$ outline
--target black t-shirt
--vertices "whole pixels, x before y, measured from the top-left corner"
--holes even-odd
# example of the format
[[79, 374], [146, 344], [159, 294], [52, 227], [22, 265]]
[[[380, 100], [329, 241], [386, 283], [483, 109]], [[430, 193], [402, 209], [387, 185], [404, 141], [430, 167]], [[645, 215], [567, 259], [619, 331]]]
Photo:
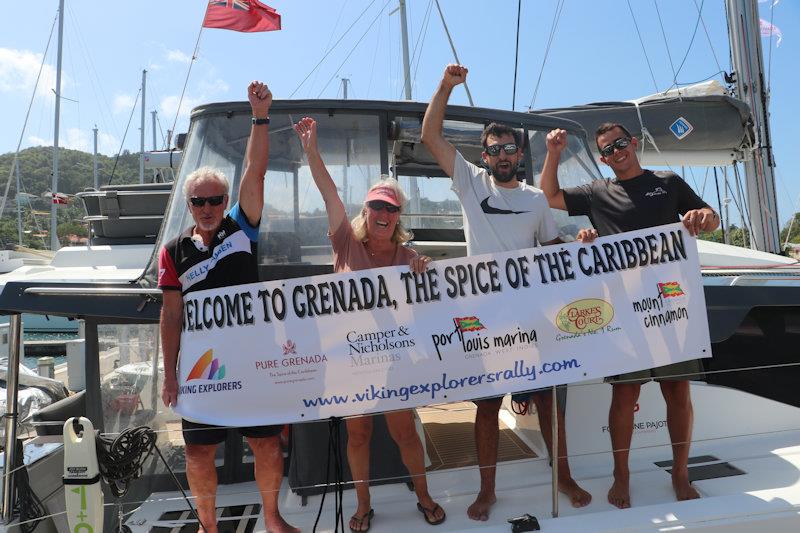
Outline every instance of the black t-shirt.
[[600, 236], [609, 235], [677, 222], [680, 216], [690, 210], [709, 207], [681, 177], [672, 172], [654, 172], [646, 169], [641, 175], [627, 180], [609, 179], [597, 179], [588, 184], [563, 190], [565, 204], [570, 215], [587, 215]]

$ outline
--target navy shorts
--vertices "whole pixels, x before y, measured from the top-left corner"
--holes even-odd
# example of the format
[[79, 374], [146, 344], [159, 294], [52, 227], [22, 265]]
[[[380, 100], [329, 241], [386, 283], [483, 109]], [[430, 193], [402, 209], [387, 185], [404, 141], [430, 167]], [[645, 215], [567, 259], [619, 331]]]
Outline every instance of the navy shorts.
[[182, 418], [182, 431], [185, 444], [206, 445], [212, 445], [224, 442], [229, 429], [236, 429], [243, 437], [260, 438], [273, 437], [279, 435], [283, 429], [283, 425], [274, 425], [231, 428], [223, 427], [192, 422]]

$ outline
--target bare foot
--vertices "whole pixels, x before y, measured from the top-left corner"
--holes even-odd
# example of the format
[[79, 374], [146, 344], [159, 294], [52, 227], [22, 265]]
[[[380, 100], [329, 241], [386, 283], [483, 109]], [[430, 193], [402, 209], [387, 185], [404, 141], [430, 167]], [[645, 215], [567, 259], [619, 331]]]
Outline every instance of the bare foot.
[[467, 512], [470, 519], [480, 521], [487, 521], [489, 517], [489, 513], [491, 506], [497, 501], [494, 492], [488, 493], [480, 492], [475, 501], [468, 507]]
[[292, 526], [285, 521], [281, 515], [277, 513], [273, 515], [265, 515], [265, 521], [268, 533], [301, 533], [300, 529]]
[[558, 487], [559, 491], [567, 496], [570, 500], [573, 507], [578, 508], [584, 507], [590, 503], [592, 498], [591, 494], [579, 486], [571, 476], [565, 479], [559, 480]]
[[688, 472], [684, 474], [677, 474], [673, 473], [672, 480], [674, 490], [678, 501], [682, 501], [696, 499], [700, 498], [700, 494], [690, 483], [688, 479]]
[[621, 509], [629, 508], [631, 505], [629, 486], [629, 478], [626, 476], [621, 476], [619, 477], [615, 476], [613, 485], [608, 492], [608, 502]]

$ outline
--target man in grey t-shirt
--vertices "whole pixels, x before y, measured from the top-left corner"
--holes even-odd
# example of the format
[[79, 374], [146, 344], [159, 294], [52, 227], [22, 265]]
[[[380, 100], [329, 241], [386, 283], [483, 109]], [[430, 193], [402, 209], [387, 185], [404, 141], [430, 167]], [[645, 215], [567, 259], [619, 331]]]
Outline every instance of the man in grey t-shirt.
[[[557, 175], [558, 164], [562, 150], [566, 147], [566, 131], [554, 130], [547, 135], [547, 153], [542, 172], [542, 188], [551, 207], [568, 211], [569, 215], [587, 215], [602, 236], [676, 222], [682, 213], [684, 225], [692, 235], [716, 229], [720, 218], [679, 176], [671, 172], [657, 173], [641, 168], [636, 152], [638, 141], [621, 124], [605, 123], [598, 128], [595, 137], [602, 161], [616, 174], [614, 179], [595, 180], [589, 184], [565, 189], [560, 188]], [[640, 393], [641, 384], [652, 379], [658, 380], [667, 406], [667, 423], [673, 448], [672, 484], [678, 500], [696, 499], [700, 496], [688, 480], [688, 462], [693, 420], [693, 413], [687, 376], [701, 372], [699, 361], [687, 361], [653, 369], [616, 376], [612, 379], [613, 389], [609, 417], [609, 428], [614, 459], [614, 482], [608, 493], [608, 502], [620, 508], [631, 507], [628, 460], [633, 431], [635, 405]]]
[[[518, 132], [510, 127], [494, 123], [486, 127], [481, 138], [484, 149], [482, 156], [489, 171], [470, 163], [443, 137], [442, 130], [447, 102], [454, 87], [466, 81], [467, 69], [459, 65], [447, 65], [443, 78], [428, 107], [423, 121], [422, 140], [439, 165], [453, 179], [452, 188], [461, 201], [468, 255], [514, 250], [562, 242], [558, 238], [558, 230], [542, 191], [516, 180], [517, 170], [522, 157], [522, 140]], [[488, 519], [490, 509], [496, 500], [495, 479], [499, 433], [498, 416], [502, 401], [501, 397], [476, 401], [477, 407], [475, 430], [481, 485], [479, 495], [467, 511], [471, 519], [484, 521]], [[567, 458], [566, 438], [562, 411], [558, 410], [559, 416], [558, 454], [559, 490], [568, 496], [573, 506], [582, 507], [591, 502], [591, 495], [577, 485], [571, 475]], [[537, 408], [542, 434], [552, 457], [551, 415], [552, 411], [550, 392], [535, 392], [531, 396]]]

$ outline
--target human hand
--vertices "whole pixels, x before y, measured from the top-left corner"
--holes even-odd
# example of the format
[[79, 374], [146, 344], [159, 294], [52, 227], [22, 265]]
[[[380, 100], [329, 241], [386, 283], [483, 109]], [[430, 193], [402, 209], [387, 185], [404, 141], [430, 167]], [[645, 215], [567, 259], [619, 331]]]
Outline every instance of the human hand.
[[695, 236], [699, 234], [700, 231], [713, 231], [717, 226], [717, 216], [712, 210], [705, 208], [687, 211], [683, 216], [683, 223], [691, 235]]
[[166, 407], [173, 407], [177, 405], [178, 390], [177, 377], [169, 378], [165, 378], [162, 387], [162, 401]]
[[454, 87], [462, 83], [465, 83], [468, 71], [466, 67], [456, 64], [448, 64], [445, 69], [442, 82], [446, 86], [452, 89]]
[[563, 150], [567, 145], [567, 132], [562, 129], [554, 129], [548, 133], [546, 137], [546, 147], [548, 152], [559, 156]]
[[300, 139], [303, 149], [306, 153], [317, 151], [317, 122], [312, 118], [308, 117], [304, 117], [294, 125], [294, 129]]
[[272, 101], [272, 94], [267, 85], [258, 81], [252, 81], [248, 87], [247, 92], [252, 111], [252, 116], [259, 118], [267, 118]]
[[419, 255], [412, 258], [409, 266], [414, 273], [421, 274], [425, 272], [432, 261], [431, 257], [423, 255]]
[[584, 228], [579, 231], [575, 239], [584, 244], [589, 244], [593, 242], [598, 236], [598, 232], [593, 228]]

